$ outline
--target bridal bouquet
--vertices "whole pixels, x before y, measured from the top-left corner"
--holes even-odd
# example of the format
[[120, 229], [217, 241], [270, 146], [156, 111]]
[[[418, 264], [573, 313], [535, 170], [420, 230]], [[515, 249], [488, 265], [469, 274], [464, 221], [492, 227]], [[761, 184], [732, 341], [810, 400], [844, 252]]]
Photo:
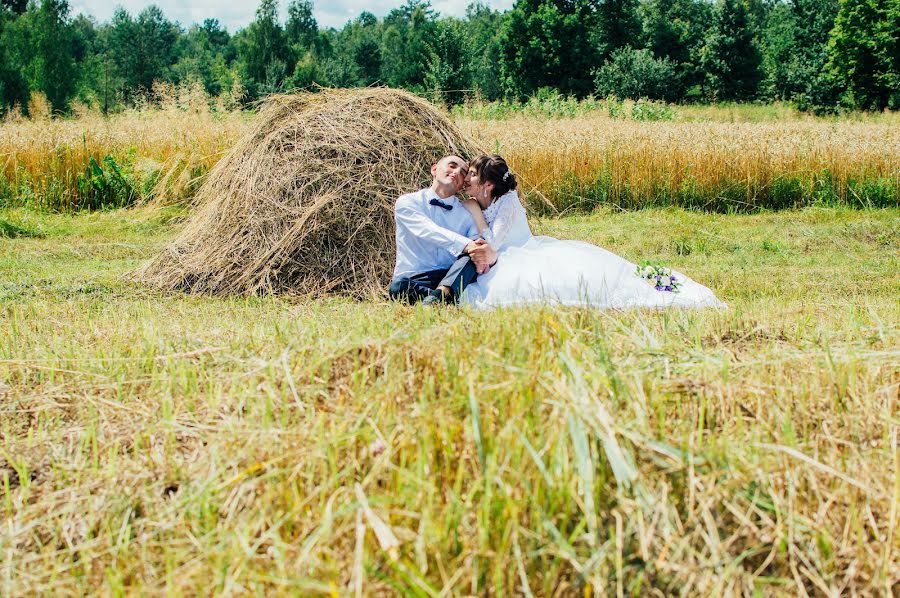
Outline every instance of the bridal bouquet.
[[650, 283], [657, 291], [678, 292], [681, 285], [681, 281], [673, 275], [671, 269], [645, 261], [636, 267], [636, 275]]

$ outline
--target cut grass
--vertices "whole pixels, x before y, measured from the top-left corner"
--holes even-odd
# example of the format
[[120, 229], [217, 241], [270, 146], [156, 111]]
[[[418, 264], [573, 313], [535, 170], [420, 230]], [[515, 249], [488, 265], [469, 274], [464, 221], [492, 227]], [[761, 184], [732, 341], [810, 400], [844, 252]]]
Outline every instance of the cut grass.
[[731, 307], [724, 311], [605, 312], [535, 308], [478, 313], [331, 299], [304, 304], [277, 299], [225, 299], [157, 295], [122, 282], [120, 276], [161, 247], [175, 232], [155, 211], [126, 211], [68, 216], [32, 215], [47, 237], [0, 239], [0, 590], [4, 595], [107, 593], [344, 593], [582, 595], [587, 592], [719, 594], [890, 593], [897, 581], [898, 413], [900, 314], [896, 281], [900, 212], [818, 209], [747, 216], [706, 215], [668, 209], [574, 217], [535, 224], [540, 233], [592, 241], [633, 260], [658, 258], [710, 286]]
[[40, 233], [5, 219], [0, 219], [0, 238], [33, 237], [37, 237], [41, 236]]

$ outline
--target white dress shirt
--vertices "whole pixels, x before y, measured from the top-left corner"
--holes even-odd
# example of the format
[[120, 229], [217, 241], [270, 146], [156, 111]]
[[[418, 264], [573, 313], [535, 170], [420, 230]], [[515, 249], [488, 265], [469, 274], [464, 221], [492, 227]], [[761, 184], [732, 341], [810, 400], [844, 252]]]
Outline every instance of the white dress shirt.
[[[398, 198], [395, 207], [396, 239], [397, 256], [393, 277], [398, 278], [450, 267], [468, 244], [478, 236], [477, 228], [472, 217], [455, 196], [441, 199], [430, 187], [417, 192], [403, 195]], [[429, 203], [434, 197], [453, 208], [449, 210]]]

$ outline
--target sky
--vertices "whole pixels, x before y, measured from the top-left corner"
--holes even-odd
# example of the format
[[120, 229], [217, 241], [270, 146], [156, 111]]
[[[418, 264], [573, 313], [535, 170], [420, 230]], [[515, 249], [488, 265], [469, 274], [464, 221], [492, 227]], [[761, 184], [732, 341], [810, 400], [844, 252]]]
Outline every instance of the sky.
[[[215, 18], [232, 33], [248, 24], [253, 20], [259, 0], [155, 0], [122, 0], [110, 2], [106, 0], [70, 0], [71, 15], [82, 13], [93, 16], [100, 22], [108, 21], [116, 6], [121, 6], [134, 16], [151, 3], [159, 6], [167, 18], [178, 22], [186, 28], [193, 23], [202, 23], [205, 18]], [[342, 0], [320, 1], [313, 0], [314, 14], [320, 27], [334, 27], [339, 28], [365, 10], [383, 18], [392, 8], [405, 4], [404, 0]], [[462, 16], [471, 0], [431, 0], [432, 7], [443, 15]], [[515, 0], [481, 0], [485, 4], [497, 10], [508, 10]], [[289, 0], [280, 0], [283, 21]]]

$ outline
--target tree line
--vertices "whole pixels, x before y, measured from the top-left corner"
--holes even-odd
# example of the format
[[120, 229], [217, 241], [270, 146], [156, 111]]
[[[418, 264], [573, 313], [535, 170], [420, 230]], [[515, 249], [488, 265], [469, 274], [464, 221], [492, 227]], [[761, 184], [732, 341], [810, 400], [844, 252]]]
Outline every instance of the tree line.
[[579, 98], [611, 95], [679, 102], [788, 100], [804, 110], [900, 109], [900, 0], [517, 0], [511, 10], [499, 12], [478, 1], [469, 5], [464, 18], [440, 17], [427, 0], [408, 0], [381, 19], [366, 11], [340, 28], [319, 28], [310, 0], [289, 0], [286, 21], [279, 19], [278, 0], [261, 0], [252, 23], [232, 34], [214, 18], [184, 28], [153, 4], [135, 15], [119, 7], [108, 22], [100, 23], [88, 15], [73, 16], [67, 0], [0, 0], [0, 113], [16, 106], [25, 111], [32, 92], [43, 93], [55, 111], [66, 113], [74, 100], [109, 111], [133, 104], [158, 81], [201, 84], [211, 96], [229, 93], [247, 103], [268, 93], [319, 85], [347, 87], [382, 84], [427, 93], [451, 105], [472, 98], [518, 101], [551, 90]]

